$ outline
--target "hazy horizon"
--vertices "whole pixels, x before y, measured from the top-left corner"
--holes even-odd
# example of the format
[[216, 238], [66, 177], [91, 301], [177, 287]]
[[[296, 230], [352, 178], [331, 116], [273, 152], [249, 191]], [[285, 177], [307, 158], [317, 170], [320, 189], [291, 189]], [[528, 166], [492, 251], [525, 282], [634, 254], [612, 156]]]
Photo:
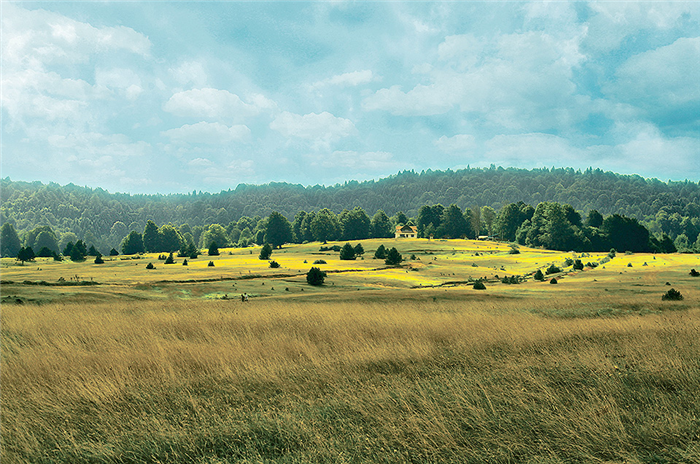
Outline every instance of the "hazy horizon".
[[187, 193], [194, 190], [214, 193], [244, 184], [283, 182], [307, 186], [380, 179], [404, 170], [437, 170], [484, 167], [599, 169], [667, 181], [700, 180], [700, 2], [512, 3], [306, 2], [128, 3], [20, 2], [2, 4], [2, 178], [81, 185], [124, 193]]

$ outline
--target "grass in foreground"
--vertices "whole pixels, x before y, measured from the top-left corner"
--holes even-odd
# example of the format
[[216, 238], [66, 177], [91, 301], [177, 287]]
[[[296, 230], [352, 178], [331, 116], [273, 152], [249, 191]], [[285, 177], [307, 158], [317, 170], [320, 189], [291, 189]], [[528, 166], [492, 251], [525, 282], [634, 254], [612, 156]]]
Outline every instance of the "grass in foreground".
[[[518, 300], [468, 303], [460, 301], [322, 304], [266, 301], [234, 306], [229, 302], [135, 302], [116, 305], [55, 305], [3, 307], [2, 342], [2, 462], [184, 462], [207, 463], [244, 462], [687, 462], [700, 462], [700, 343], [700, 308], [612, 318], [553, 318], [522, 311]], [[571, 311], [553, 302], [541, 312]]]

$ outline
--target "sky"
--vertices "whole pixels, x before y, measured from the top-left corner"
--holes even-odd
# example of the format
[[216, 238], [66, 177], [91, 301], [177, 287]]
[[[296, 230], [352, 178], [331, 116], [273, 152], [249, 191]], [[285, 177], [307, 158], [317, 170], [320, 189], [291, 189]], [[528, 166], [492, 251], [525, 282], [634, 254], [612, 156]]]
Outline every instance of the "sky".
[[331, 185], [345, 181], [377, 179], [405, 170], [438, 170], [496, 166], [524, 168], [590, 167], [663, 180], [700, 180], [700, 2], [205, 2], [2, 2], [2, 176], [14, 180], [69, 183], [128, 193], [184, 193], [196, 190], [216, 192], [245, 184], [276, 182]]

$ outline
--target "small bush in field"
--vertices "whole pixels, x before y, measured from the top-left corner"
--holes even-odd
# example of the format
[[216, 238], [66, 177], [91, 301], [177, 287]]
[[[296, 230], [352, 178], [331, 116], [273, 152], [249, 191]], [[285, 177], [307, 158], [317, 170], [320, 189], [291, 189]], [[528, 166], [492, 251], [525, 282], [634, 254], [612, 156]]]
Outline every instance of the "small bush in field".
[[697, 277], [700, 276], [700, 272], [696, 271], [695, 269], [691, 269], [689, 275], [693, 277]]
[[146, 267], [146, 269], [152, 270], [150, 269], [155, 269], [155, 266], [151, 263], [149, 262]]
[[534, 275], [534, 279], [538, 281], [544, 281], [545, 278], [544, 275], [540, 269], [538, 269], [536, 273]]
[[683, 298], [682, 294], [678, 291], [672, 288], [671, 288], [662, 296], [662, 300], [667, 301], [678, 301], [683, 300]]
[[280, 266], [280, 264], [274, 260], [272, 260], [271, 262], [270, 260], [269, 267], [272, 268], [279, 268]]
[[558, 273], [562, 272], [561, 271], [561, 269], [555, 265], [553, 263], [551, 266], [547, 268], [546, 273], [548, 275]]
[[186, 258], [183, 262], [183, 266], [188, 266], [188, 261]]
[[213, 267], [215, 266], [213, 261], [209, 261], [208, 266], [209, 267]]
[[306, 278], [308, 284], [316, 286], [319, 286], [323, 284], [327, 274], [316, 267], [312, 267], [308, 272]]
[[326, 261], [322, 259], [318, 259], [313, 262], [313, 264], [327, 264], [327, 262]]
[[473, 285], [473, 289], [478, 290], [484, 290], [487, 288], [481, 280], [477, 280]]
[[550, 281], [550, 284], [558, 284], [558, 282], [556, 278], [552, 278]]

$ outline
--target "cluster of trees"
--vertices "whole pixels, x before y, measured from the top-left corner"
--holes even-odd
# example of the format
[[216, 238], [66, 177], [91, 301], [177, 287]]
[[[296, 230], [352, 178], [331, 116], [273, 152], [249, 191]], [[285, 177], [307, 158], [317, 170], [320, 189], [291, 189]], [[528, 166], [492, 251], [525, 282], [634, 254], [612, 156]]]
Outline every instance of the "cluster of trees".
[[[463, 210], [476, 211], [475, 205], [486, 206], [498, 211], [508, 204], [520, 201], [533, 206], [545, 201], [567, 204], [584, 213], [594, 209], [605, 215], [617, 214], [636, 219], [655, 235], [667, 234], [673, 241], [684, 235], [678, 244], [692, 247], [700, 231], [700, 184], [691, 182], [668, 182], [595, 170], [551, 169], [519, 170], [492, 167], [488, 169], [473, 169], [419, 172], [405, 171], [379, 181], [353, 182], [326, 187], [274, 183], [258, 186], [243, 185], [215, 194], [196, 192], [173, 195], [142, 195], [112, 194], [103, 190], [67, 185], [15, 182], [5, 179], [0, 180], [0, 223], [11, 223], [22, 238], [21, 246], [35, 246], [27, 235], [37, 227], [48, 226], [55, 232], [61, 249], [68, 241], [84, 240], [103, 252], [119, 247], [124, 237], [132, 231], [143, 233], [148, 220], [158, 224], [189, 224], [195, 246], [203, 246], [202, 235], [212, 224], [221, 224], [226, 230], [228, 242], [220, 246], [239, 244], [242, 239], [257, 243], [264, 241], [259, 222], [275, 211], [292, 220], [299, 211], [312, 211], [316, 214], [325, 209], [338, 215], [351, 206], [370, 212], [382, 210], [390, 217], [402, 211], [409, 217], [417, 217], [423, 205], [456, 205]], [[304, 240], [318, 240], [306, 224]], [[327, 233], [347, 234], [330, 225]], [[381, 236], [385, 232], [372, 230], [369, 236]], [[74, 234], [69, 239], [63, 240], [65, 234]], [[354, 239], [351, 231], [347, 239]], [[360, 234], [365, 226], [360, 224]]]

